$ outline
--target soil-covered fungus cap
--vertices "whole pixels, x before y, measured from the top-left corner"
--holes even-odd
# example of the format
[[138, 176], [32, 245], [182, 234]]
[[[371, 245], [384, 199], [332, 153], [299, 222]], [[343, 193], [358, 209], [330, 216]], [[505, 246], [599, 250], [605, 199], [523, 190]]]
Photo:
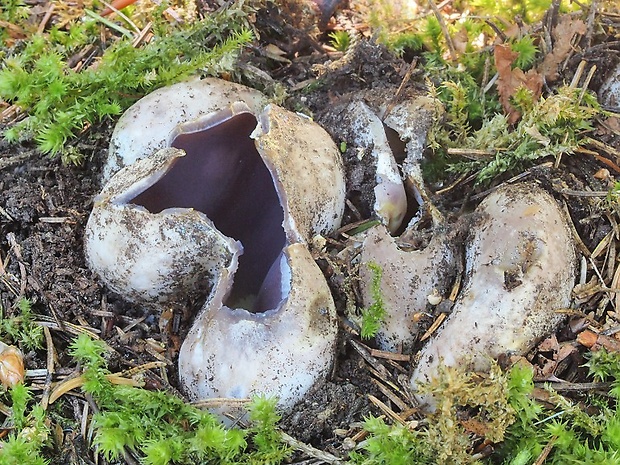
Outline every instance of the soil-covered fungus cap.
[[[282, 405], [291, 406], [319, 379], [328, 373], [333, 359], [336, 331], [335, 310], [329, 289], [306, 244], [315, 235], [328, 233], [339, 227], [344, 208], [345, 184], [340, 152], [324, 130], [311, 120], [274, 105], [261, 106], [265, 99], [254, 91], [222, 81], [210, 80], [205, 83], [182, 84], [161, 90], [137, 103], [122, 117], [114, 136], [108, 167], [127, 165], [111, 177], [96, 200], [86, 231], [86, 254], [90, 265], [111, 289], [133, 302], [160, 308], [200, 300], [205, 302], [181, 350], [179, 364], [181, 383], [190, 397], [237, 397], [263, 392], [279, 396]], [[161, 101], [174, 102], [178, 91], [177, 104], [169, 107], [172, 117], [156, 123], [149, 141], [148, 120], [161, 112]], [[203, 114], [193, 107], [199, 104], [213, 111]], [[195, 117], [179, 122], [178, 113]], [[215, 102], [208, 99], [219, 88]], [[140, 137], [133, 129], [140, 126]]]
[[477, 220], [472, 226], [471, 236], [466, 246], [464, 283], [450, 315], [436, 335], [421, 351], [419, 362], [411, 380], [414, 387], [436, 376], [438, 365], [467, 366], [476, 371], [488, 371], [492, 359], [508, 354], [523, 355], [541, 339], [554, 330], [564, 317], [560, 311], [569, 306], [575, 279], [575, 252], [567, 220], [553, 197], [534, 184], [506, 185], [491, 194], [476, 209]]

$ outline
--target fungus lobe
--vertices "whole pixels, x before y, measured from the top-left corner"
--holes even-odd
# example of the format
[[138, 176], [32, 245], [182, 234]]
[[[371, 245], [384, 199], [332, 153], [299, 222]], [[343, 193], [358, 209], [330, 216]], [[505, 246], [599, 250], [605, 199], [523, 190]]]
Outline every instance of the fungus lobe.
[[[158, 213], [170, 208], [194, 209], [205, 214], [221, 233], [242, 243], [236, 252], [241, 254], [231, 292], [224, 304], [233, 308], [238, 306], [254, 311], [262, 311], [277, 305], [269, 295], [257, 297], [265, 279], [280, 255], [286, 243], [286, 236], [283, 228], [284, 214], [270, 173], [250, 137], [258, 122], [252, 113], [244, 112], [233, 115], [231, 111], [224, 110], [199, 123], [193, 122], [191, 128], [180, 126], [171, 142], [171, 146], [184, 150], [186, 155], [175, 160], [164, 176], [129, 202], [145, 207], [150, 213]], [[254, 308], [253, 303], [258, 300], [263, 308]], [[266, 286], [262, 293], [267, 293], [270, 287]]]
[[[340, 152], [324, 130], [314, 122], [273, 105], [262, 106], [263, 98], [254, 91], [213, 78], [196, 83], [183, 83], [162, 89], [142, 99], [125, 113], [116, 127], [104, 176], [115, 172], [97, 197], [85, 234], [86, 255], [90, 265], [112, 289], [131, 301], [154, 307], [186, 306], [188, 301], [205, 301], [180, 349], [179, 360], [180, 383], [190, 398], [241, 397], [258, 391], [280, 397], [280, 407], [291, 407], [320, 379], [326, 376], [333, 361], [337, 326], [335, 308], [328, 285], [306, 246], [312, 236], [337, 229], [344, 210], [345, 184]], [[172, 103], [168, 112], [162, 108], [163, 101]], [[179, 115], [191, 115], [185, 122]]]

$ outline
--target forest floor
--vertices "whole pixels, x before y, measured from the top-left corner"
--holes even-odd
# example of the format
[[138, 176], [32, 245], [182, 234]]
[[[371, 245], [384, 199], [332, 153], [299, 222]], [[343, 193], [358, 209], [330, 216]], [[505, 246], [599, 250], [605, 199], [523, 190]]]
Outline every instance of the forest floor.
[[[157, 366], [142, 373], [145, 387], [179, 394], [176, 362], [179, 346], [192, 320], [191, 312], [163, 316], [129, 303], [108, 290], [86, 264], [83, 249], [85, 227], [96, 195], [101, 190], [101, 170], [115, 120], [109, 119], [83, 132], [72, 144], [87, 157], [79, 166], [63, 164], [60, 159], [42, 155], [31, 140], [13, 144], [0, 140], [0, 308], [5, 319], [17, 313], [17, 301], [26, 296], [37, 324], [44, 328], [44, 345], [36, 349], [23, 348], [27, 383], [38, 401], [47, 403], [54, 386], [76, 373], [76, 364], [67, 349], [78, 333], [89, 332], [110, 346], [109, 371], [119, 372], [157, 361]], [[617, 115], [596, 117], [591, 133], [596, 141], [573, 154], [563, 156], [556, 167], [553, 159], [540, 159], [532, 167], [496, 177], [489, 185], [475, 186], [472, 180], [451, 174], [430, 184], [433, 191], [444, 185], [454, 187], [431, 199], [450, 219], [473, 210], [486, 193], [515, 176], [540, 184], [565, 205], [574, 228], [582, 275], [576, 287], [572, 312], [560, 328], [524, 357], [535, 370], [535, 382], [555, 381], [556, 390], [572, 387], [571, 396], [583, 400], [589, 392], [574, 387], [591, 381], [584, 365], [593, 342], [578, 339], [588, 327], [599, 344], [615, 351], [620, 343], [619, 282], [620, 208], [610, 205], [609, 196], [620, 173], [620, 119]], [[388, 90], [397, 96], [401, 85], [422, 93], [428, 85], [422, 70], [411, 72], [412, 56], [395, 57], [385, 46], [376, 43], [359, 13], [343, 3], [325, 28], [318, 30], [316, 16], [296, 17], [293, 10], [272, 6], [258, 11], [254, 24], [261, 38], [241, 55], [238, 66], [245, 71], [245, 82], [267, 89], [286, 88], [285, 108], [311, 113], [320, 125], [332, 106], [356, 93]], [[280, 422], [281, 429], [302, 443], [315, 448], [296, 454], [297, 463], [309, 463], [308, 456], [327, 461], [346, 460], [350, 447], [363, 438], [362, 422], [369, 415], [387, 414], [385, 408], [404, 422], [416, 417], [414, 410], [405, 414], [401, 404], [413, 407], [412, 399], [403, 393], [411, 366], [409, 356], [391, 358], [383, 352], [373, 350], [373, 340], [362, 340], [344, 315], [351, 296], [339, 288], [346, 276], [332, 265], [346, 244], [346, 235], [334, 234], [326, 255], [315, 257], [329, 278], [341, 321], [337, 360], [330, 376]], [[52, 463], [98, 463], [84, 428], [84, 397], [76, 390], [66, 393], [52, 420], [52, 447], [46, 448], [46, 458]], [[564, 53], [558, 82], [571, 82], [581, 61], [598, 67], [588, 86], [595, 94], [604, 80], [612, 73], [620, 57], [618, 38], [620, 16], [599, 16], [616, 35], [578, 43], [570, 54]], [[360, 37], [354, 49], [345, 56], [332, 48], [327, 32], [343, 28], [356, 29]], [[370, 212], [357, 192], [348, 192], [353, 209], [347, 209], [344, 225], [367, 218]], [[12, 107], [6, 101], [3, 125], [6, 129], [17, 121], [7, 110]], [[48, 2], [30, 2], [40, 12], [47, 11]], [[337, 132], [324, 125], [338, 143], [342, 142]], [[202, 14], [208, 14], [208, 5], [202, 5]]]

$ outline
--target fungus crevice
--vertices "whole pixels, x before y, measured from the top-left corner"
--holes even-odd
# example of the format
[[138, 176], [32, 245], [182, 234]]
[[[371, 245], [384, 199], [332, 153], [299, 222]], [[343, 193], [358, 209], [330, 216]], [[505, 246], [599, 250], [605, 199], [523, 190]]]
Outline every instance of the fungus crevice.
[[257, 119], [251, 112], [234, 113], [228, 108], [200, 121], [194, 121], [191, 126], [180, 126], [172, 138], [171, 146], [185, 151], [187, 156], [176, 158], [166, 173], [148, 188], [128, 201], [143, 207], [154, 214], [173, 208], [188, 208], [204, 213], [221, 233], [240, 242], [242, 246], [236, 251], [239, 261], [231, 290], [223, 304], [231, 308], [244, 308], [255, 313], [276, 308], [283, 298], [280, 285], [272, 285], [282, 279], [282, 251], [286, 244], [286, 236], [283, 226], [284, 212], [270, 172], [256, 148], [254, 141], [250, 136], [257, 124]]
[[[339, 228], [345, 206], [346, 184], [340, 151], [327, 132], [314, 122], [268, 102], [266, 97], [256, 90], [211, 77], [164, 87], [140, 99], [121, 117], [112, 135], [102, 191], [96, 198], [85, 231], [85, 258], [109, 289], [129, 301], [158, 311], [171, 308], [187, 310], [202, 303], [178, 353], [179, 386], [190, 399], [245, 397], [260, 393], [277, 396], [279, 407], [288, 409], [301, 399], [315, 383], [326, 378], [333, 364], [338, 328], [336, 308], [327, 282], [306, 244], [317, 234], [329, 234]], [[238, 416], [234, 405], [223, 404], [221, 413]]]

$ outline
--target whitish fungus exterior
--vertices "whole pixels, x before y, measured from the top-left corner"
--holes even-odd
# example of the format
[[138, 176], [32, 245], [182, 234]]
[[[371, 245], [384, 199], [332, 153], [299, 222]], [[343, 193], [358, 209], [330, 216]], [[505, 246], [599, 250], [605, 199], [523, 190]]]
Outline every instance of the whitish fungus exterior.
[[[355, 101], [346, 108], [347, 116], [356, 129], [353, 141], [363, 149], [370, 149], [376, 168], [375, 213], [383, 223], [354, 238], [360, 249], [360, 285], [364, 307], [373, 305], [372, 272], [368, 265], [374, 263], [382, 269], [380, 290], [386, 315], [377, 335], [377, 343], [382, 350], [410, 350], [417, 338], [418, 326], [416, 315], [426, 312], [431, 295], [440, 300], [449, 293], [449, 287], [456, 272], [456, 249], [446, 234], [442, 217], [429, 200], [422, 178], [420, 164], [422, 160], [427, 132], [439, 110], [435, 100], [417, 95], [391, 107], [379, 106], [372, 110], [364, 103]], [[398, 195], [390, 197], [381, 194], [385, 191], [397, 191]], [[426, 222], [430, 226], [425, 231], [422, 225]]]
[[370, 229], [364, 236], [361, 246], [361, 258], [360, 280], [362, 284], [362, 296], [366, 306], [371, 305], [373, 300], [372, 290], [370, 285], [372, 272], [367, 265], [371, 263], [378, 265], [382, 271], [380, 290], [386, 315], [377, 335], [377, 343], [382, 350], [410, 352], [419, 332], [417, 315], [425, 313], [430, 305], [429, 298], [434, 295], [443, 296], [449, 293], [449, 286], [455, 273], [455, 253], [444, 231], [436, 231], [429, 245], [420, 250], [405, 251], [382, 225]]
[[421, 351], [419, 361], [411, 379], [413, 387], [432, 378], [439, 364], [466, 367], [478, 371], [489, 370], [491, 360], [506, 354], [525, 354], [536, 342], [556, 329], [563, 317], [559, 311], [569, 306], [575, 278], [575, 255], [571, 233], [565, 217], [555, 200], [545, 191], [533, 184], [503, 186], [488, 196], [476, 209], [477, 219], [466, 247], [465, 282], [451, 313], [438, 332]]
[[620, 108], [620, 64], [619, 62], [611, 72], [609, 72], [599, 91], [599, 95], [601, 104], [611, 107]]
[[312, 121], [268, 103], [259, 92], [214, 78], [163, 88], [136, 103], [122, 116], [114, 133], [104, 178], [107, 182], [97, 199], [86, 228], [85, 249], [88, 262], [110, 288], [132, 302], [159, 308], [178, 305], [197, 299], [206, 300], [181, 348], [179, 363], [180, 383], [192, 400], [207, 397], [246, 397], [258, 392], [279, 396], [281, 407], [291, 407], [319, 380], [326, 376], [333, 361], [337, 327], [334, 303], [324, 278], [305, 245], [314, 235], [327, 233], [339, 227], [344, 208], [345, 184], [340, 153], [325, 131]]

